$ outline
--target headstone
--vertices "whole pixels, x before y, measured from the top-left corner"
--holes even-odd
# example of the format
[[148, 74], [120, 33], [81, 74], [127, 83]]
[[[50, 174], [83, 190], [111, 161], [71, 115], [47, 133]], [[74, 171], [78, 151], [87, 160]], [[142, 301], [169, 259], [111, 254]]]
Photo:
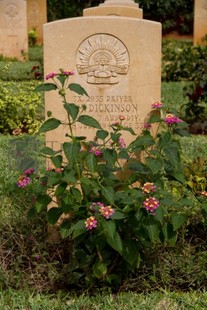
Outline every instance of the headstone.
[[[126, 17], [122, 9], [123, 16], [114, 16], [114, 6], [118, 12], [121, 6], [127, 10], [133, 9], [141, 12], [133, 0], [123, 1], [108, 0], [101, 6], [97, 8], [105, 7], [112, 8], [112, 17], [107, 10], [107, 15], [91, 15], [52, 22], [44, 25], [44, 66], [45, 74], [64, 68], [64, 70], [74, 70], [75, 75], [71, 77], [71, 82], [79, 84], [86, 89], [90, 97], [78, 96], [74, 93], [69, 93], [68, 102], [73, 102], [79, 105], [85, 104], [87, 108], [87, 113], [98, 120], [104, 129], [109, 130], [112, 123], [119, 121], [119, 115], [126, 117], [122, 125], [132, 127], [136, 133], [140, 133], [151, 111], [151, 103], [160, 100], [161, 78], [161, 24], [136, 17]], [[66, 120], [65, 111], [61, 105], [59, 95], [52, 91], [46, 93], [45, 106], [46, 111], [52, 111], [53, 116], [59, 119]], [[60, 126], [57, 130], [46, 133], [46, 141], [50, 144], [52, 140], [61, 144], [65, 139], [66, 129]], [[87, 136], [87, 140], [94, 140], [95, 130], [79, 123], [73, 128], [76, 135]], [[126, 143], [130, 142], [131, 136], [124, 131], [123, 136]]]
[[97, 15], [112, 16], [110, 15], [117, 16], [133, 17], [138, 18], [143, 18], [143, 13], [142, 9], [139, 9], [138, 4], [131, 0], [106, 0], [105, 3], [99, 5], [99, 7], [95, 7], [86, 9], [83, 11], [83, 15], [86, 16]]
[[41, 45], [43, 42], [43, 23], [44, 25], [47, 21], [47, 5], [46, 0], [27, 0], [27, 6], [28, 26], [28, 31], [35, 29], [37, 33], [37, 44]]
[[204, 44], [203, 40], [202, 40], [207, 34], [207, 0], [195, 0], [194, 15], [194, 45], [200, 45]]
[[27, 22], [27, 0], [0, 0], [0, 52], [3, 56], [8, 57], [14, 58], [15, 57], [20, 60], [23, 60], [28, 52], [28, 45]]

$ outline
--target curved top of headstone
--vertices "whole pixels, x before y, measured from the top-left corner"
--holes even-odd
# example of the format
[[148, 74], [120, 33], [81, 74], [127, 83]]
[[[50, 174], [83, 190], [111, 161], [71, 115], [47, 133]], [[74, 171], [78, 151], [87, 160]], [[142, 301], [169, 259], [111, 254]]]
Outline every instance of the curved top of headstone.
[[111, 5], [119, 5], [126, 6], [136, 7], [140, 6], [136, 3], [135, 2], [134, 0], [104, 0], [106, 1], [102, 4], [100, 4], [100, 6]]

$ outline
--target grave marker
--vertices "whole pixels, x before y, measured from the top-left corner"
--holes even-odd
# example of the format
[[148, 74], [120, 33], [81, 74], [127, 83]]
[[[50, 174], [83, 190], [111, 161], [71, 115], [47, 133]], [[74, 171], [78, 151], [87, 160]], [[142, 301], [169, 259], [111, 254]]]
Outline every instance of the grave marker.
[[[161, 23], [145, 20], [139, 17], [134, 17], [134, 10], [141, 14], [137, 4], [133, 0], [123, 1], [108, 0], [101, 6], [96, 8], [97, 12], [102, 8], [107, 8], [107, 15], [91, 15], [92, 9], [86, 10], [87, 16], [56, 21], [44, 25], [44, 66], [45, 74], [64, 68], [64, 70], [75, 70], [75, 75], [71, 77], [71, 82], [77, 83], [85, 88], [90, 97], [78, 96], [71, 92], [67, 102], [74, 102], [80, 105], [85, 104], [87, 108], [87, 113], [97, 119], [104, 129], [108, 130], [111, 124], [119, 120], [120, 115], [125, 116], [124, 126], [131, 127], [139, 134], [151, 111], [151, 103], [160, 100], [161, 78]], [[66, 116], [59, 98], [55, 91], [46, 93], [45, 106], [46, 111], [52, 111], [53, 117], [64, 120]], [[66, 129], [60, 126], [56, 131], [47, 132], [45, 141], [58, 141], [61, 145], [65, 140]], [[95, 130], [78, 123], [74, 129], [76, 135], [87, 136], [88, 140], [94, 140]], [[128, 13], [133, 8], [133, 17], [125, 17], [124, 11]], [[123, 132], [127, 145], [130, 141], [131, 136]], [[123, 16], [113, 16], [121, 7]], [[109, 15], [111, 7], [113, 15]]]
[[44, 25], [47, 21], [47, 5], [46, 0], [27, 0], [27, 11], [28, 27], [28, 31], [35, 29], [37, 33], [37, 42], [40, 46], [43, 42], [43, 23]]
[[201, 40], [207, 35], [207, 0], [195, 0], [194, 11], [194, 45], [201, 45], [205, 43]]
[[27, 22], [27, 18], [26, 7], [27, 3], [26, 0], [0, 0], [0, 54], [6, 57], [15, 57], [20, 60], [24, 59], [25, 55], [28, 51], [28, 45]]

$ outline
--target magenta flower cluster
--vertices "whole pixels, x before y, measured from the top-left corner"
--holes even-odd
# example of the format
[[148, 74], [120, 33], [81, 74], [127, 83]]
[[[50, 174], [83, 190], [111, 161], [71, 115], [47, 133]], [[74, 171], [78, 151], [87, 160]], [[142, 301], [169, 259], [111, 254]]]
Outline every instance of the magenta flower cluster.
[[169, 125], [175, 124], [183, 122], [181, 119], [176, 116], [172, 114], [166, 114], [165, 119], [164, 117], [164, 122]]
[[148, 194], [152, 192], [155, 192], [157, 187], [157, 186], [153, 184], [155, 183], [146, 182], [142, 187], [142, 189], [143, 193], [147, 193]]
[[119, 137], [118, 142], [120, 148], [126, 148], [126, 144], [123, 138], [121, 137]]
[[147, 182], [142, 186], [142, 190], [143, 194], [149, 194], [150, 196], [145, 199], [143, 203], [144, 208], [149, 212], [152, 213], [156, 212], [154, 211], [159, 207], [159, 203], [160, 204], [158, 199], [152, 196], [151, 195], [156, 192], [157, 187], [154, 183], [148, 182]]
[[31, 180], [30, 175], [34, 173], [35, 171], [35, 169], [34, 168], [30, 168], [24, 171], [24, 172], [19, 178], [17, 182], [17, 186], [20, 188], [23, 188], [30, 184]]
[[[62, 72], [59, 74], [67, 76], [74, 75], [74, 72], [72, 71], [67, 71], [59, 70]], [[46, 78], [46, 80], [53, 78], [58, 75], [56, 72], [52, 72], [48, 74], [47, 74], [45, 78]]]
[[95, 155], [96, 156], [101, 156], [102, 154], [102, 153], [98, 146], [91, 146], [89, 152]]
[[143, 203], [144, 206], [146, 210], [152, 213], [154, 213], [154, 212], [159, 206], [159, 200], [154, 197], [150, 196], [151, 197], [146, 198], [144, 202]]
[[[100, 202], [95, 202], [91, 204], [89, 208], [91, 209], [89, 210], [96, 212], [96, 211], [100, 212], [101, 215], [107, 219], [108, 219], [114, 214], [115, 210], [110, 206], [106, 206], [104, 203]], [[92, 229], [97, 227], [97, 222], [98, 222], [95, 216], [91, 216], [85, 220], [85, 226], [87, 230], [92, 230]]]
[[87, 218], [85, 222], [85, 226], [87, 230], [92, 230], [92, 229], [97, 227], [97, 221], [94, 216], [90, 216], [92, 217]]
[[159, 109], [163, 107], [163, 103], [159, 102], [156, 102], [152, 103], [151, 107], [154, 109]]

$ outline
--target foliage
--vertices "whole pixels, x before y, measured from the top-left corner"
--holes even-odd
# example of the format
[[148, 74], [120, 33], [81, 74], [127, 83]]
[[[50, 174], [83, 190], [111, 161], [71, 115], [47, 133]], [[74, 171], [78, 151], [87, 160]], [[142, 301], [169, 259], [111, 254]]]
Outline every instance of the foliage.
[[[139, 7], [143, 9], [144, 17], [146, 19], [157, 21], [162, 23], [163, 27], [163, 34], [173, 31], [183, 34], [188, 34], [193, 32], [193, 0], [180, 0], [175, 2], [174, 0], [161, 0], [157, 1], [153, 0], [141, 0], [137, 1], [134, 1], [139, 3]], [[60, 19], [81, 16], [84, 8], [97, 6], [105, 1], [103, 0], [88, 0], [84, 1], [78, 0], [62, 0], [61, 3], [57, 0], [48, 0], [48, 20], [52, 21]]]
[[195, 46], [184, 43], [179, 43], [173, 40], [166, 40], [163, 44], [163, 70], [162, 79], [168, 81], [178, 81], [187, 80], [191, 82], [183, 88], [185, 98], [186, 96], [185, 103], [181, 104], [180, 113], [184, 120], [190, 124], [191, 124], [191, 131], [197, 133], [207, 133], [207, 121], [206, 117], [207, 113], [207, 105], [206, 107], [207, 99], [207, 64], [206, 60], [207, 50], [207, 44]]
[[33, 29], [29, 30], [28, 35], [29, 46], [35, 46], [37, 43], [37, 33], [36, 28], [31, 28]]
[[161, 0], [157, 1], [153, 0], [138, 0], [139, 5], [143, 10], [144, 14], [144, 18], [157, 21], [162, 23], [163, 30], [163, 34], [170, 33], [168, 32], [176, 31], [181, 34], [188, 34], [193, 32], [193, 16], [194, 0], [180, 0], [175, 2], [174, 0]]
[[[37, 132], [44, 117], [43, 110], [42, 100], [42, 96], [38, 93], [34, 93], [33, 89], [37, 84], [36, 82], [24, 83], [8, 82], [0, 81], [0, 112], [1, 116], [0, 123], [0, 133], [5, 134], [7, 133], [12, 134], [27, 133], [31, 134]], [[16, 130], [16, 132], [12, 131]]]
[[[68, 133], [61, 149], [57, 152], [47, 146], [41, 151], [53, 166], [42, 175], [36, 174], [33, 168], [22, 172], [14, 189], [26, 192], [35, 204], [28, 213], [32, 217], [46, 211], [49, 224], [58, 226], [62, 237], [70, 242], [70, 267], [68, 271], [68, 284], [85, 285], [94, 286], [98, 279], [99, 284], [118, 285], [130, 272], [135, 272], [143, 258], [146, 250], [157, 244], [167, 244], [171, 246], [176, 243], [179, 229], [185, 224], [188, 216], [186, 208], [190, 210], [198, 205], [205, 208], [205, 199], [200, 192], [204, 188], [197, 188], [196, 194], [192, 191], [185, 174], [186, 165], [182, 160], [178, 136], [188, 136], [185, 123], [176, 116], [162, 110], [161, 117], [155, 111], [159, 112], [163, 105], [157, 102], [152, 105], [154, 112], [149, 120], [141, 135], [137, 136], [131, 128], [121, 126], [125, 116], [120, 116], [120, 122], [111, 125], [111, 132], [103, 130], [97, 120], [84, 113], [86, 108], [67, 101], [66, 95], [68, 88], [79, 95], [87, 96], [87, 92], [79, 84], [69, 83], [69, 77], [74, 73], [62, 70], [58, 73], [53, 72], [45, 76], [47, 80], [52, 79], [52, 83], [41, 84], [35, 89], [39, 91], [58, 91], [68, 118]], [[87, 142], [86, 137], [74, 136], [73, 127], [76, 122], [96, 128], [96, 140]], [[63, 125], [61, 121], [53, 117], [51, 112], [48, 112], [48, 118], [41, 126], [39, 133], [44, 133], [55, 129]], [[125, 131], [130, 132], [135, 138], [127, 147], [124, 142], [121, 134]], [[155, 124], [160, 127], [159, 134], [154, 137], [148, 128]]]

